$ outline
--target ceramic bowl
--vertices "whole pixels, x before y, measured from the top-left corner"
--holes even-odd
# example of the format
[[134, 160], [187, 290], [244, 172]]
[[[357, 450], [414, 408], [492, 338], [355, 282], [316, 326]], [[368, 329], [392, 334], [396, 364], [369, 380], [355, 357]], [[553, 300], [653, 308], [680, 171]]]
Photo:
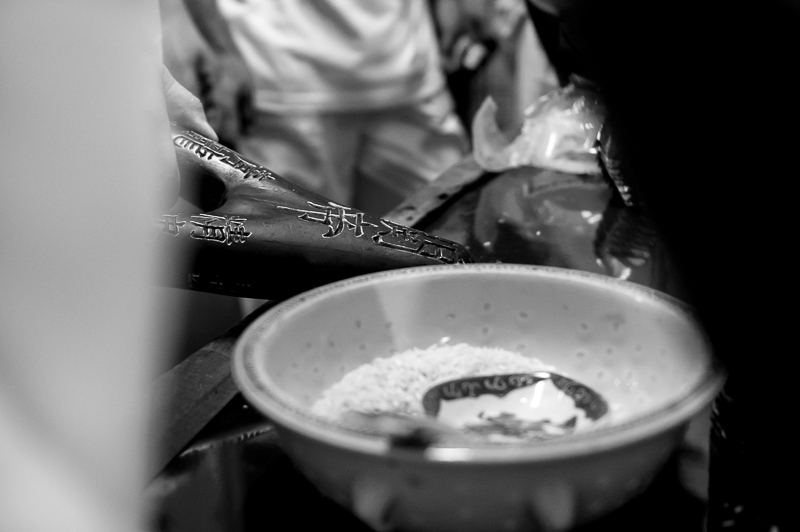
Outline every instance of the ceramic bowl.
[[[712, 400], [724, 381], [702, 330], [685, 305], [659, 292], [609, 277], [571, 270], [507, 264], [473, 264], [411, 268], [371, 274], [324, 286], [289, 299], [258, 318], [239, 339], [234, 351], [233, 374], [244, 396], [275, 423], [288, 456], [322, 493], [349, 509], [376, 530], [566, 530], [610, 512], [647, 487], [681, 439], [689, 420]], [[357, 366], [415, 347], [424, 348], [443, 342], [497, 347], [540, 359], [560, 374], [588, 385], [608, 401], [612, 421], [597, 429], [547, 441], [509, 445], [398, 447], [389, 438], [361, 433], [310, 414], [310, 407], [324, 391]]]

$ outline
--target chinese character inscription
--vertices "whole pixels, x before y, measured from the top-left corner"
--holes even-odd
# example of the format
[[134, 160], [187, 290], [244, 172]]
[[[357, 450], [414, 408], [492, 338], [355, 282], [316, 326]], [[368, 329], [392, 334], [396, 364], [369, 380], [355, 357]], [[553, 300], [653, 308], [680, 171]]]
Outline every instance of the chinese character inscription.
[[162, 232], [169, 235], [177, 237], [180, 233], [182, 227], [186, 226], [186, 222], [178, 219], [178, 215], [164, 214], [160, 220], [156, 220], [153, 222], [162, 228]]
[[236, 243], [244, 243], [252, 234], [245, 226], [246, 219], [234, 216], [222, 216], [206, 214], [191, 215], [188, 222], [179, 219], [179, 215], [171, 214], [166, 214], [153, 222], [160, 228], [162, 233], [176, 237], [180, 235], [183, 228], [188, 224], [192, 229], [189, 233], [189, 238], [230, 245]]
[[300, 213], [299, 218], [303, 220], [328, 226], [326, 231], [321, 238], [333, 238], [350, 229], [356, 237], [363, 237], [366, 233], [365, 228], [375, 228], [369, 231], [371, 239], [378, 245], [412, 253], [431, 258], [449, 264], [465, 262], [459, 256], [455, 245], [447, 241], [433, 237], [421, 231], [406, 227], [384, 219], [379, 219], [380, 225], [365, 220], [365, 213], [331, 202], [326, 205], [322, 205], [308, 201], [309, 209], [300, 209], [282, 206], [278, 206], [279, 209], [292, 211]]
[[175, 145], [193, 152], [202, 159], [213, 160], [215, 156], [222, 162], [243, 173], [243, 179], [252, 179], [260, 181], [266, 179], [275, 179], [273, 173], [268, 169], [244, 159], [234, 151], [220, 144], [198, 134], [190, 131], [186, 131], [174, 137], [173, 141]]
[[332, 238], [337, 236], [346, 230], [352, 230], [357, 238], [364, 235], [364, 226], [378, 227], [377, 225], [364, 220], [364, 213], [360, 212], [351, 212], [350, 208], [331, 202], [326, 206], [317, 204], [309, 201], [308, 204], [311, 209], [299, 209], [282, 206], [278, 206], [278, 209], [294, 211], [301, 213], [299, 217], [300, 219], [326, 225], [329, 229], [321, 236], [324, 238]]
[[189, 236], [194, 239], [210, 241], [230, 245], [236, 243], [244, 243], [246, 239], [253, 234], [246, 230], [244, 223], [247, 219], [234, 216], [220, 216], [205, 214], [191, 216], [190, 221], [193, 226], [197, 228], [192, 230]]

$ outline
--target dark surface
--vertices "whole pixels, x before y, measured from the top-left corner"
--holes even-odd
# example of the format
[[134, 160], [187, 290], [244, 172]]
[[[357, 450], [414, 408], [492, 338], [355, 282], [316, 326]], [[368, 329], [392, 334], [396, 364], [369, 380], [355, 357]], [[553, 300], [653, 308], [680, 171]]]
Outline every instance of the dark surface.
[[[797, 243], [797, 195], [780, 190], [786, 178], [797, 174], [796, 151], [800, 135], [800, 107], [783, 104], [784, 96], [795, 92], [800, 44], [800, 2], [781, 0], [742, 2], [700, 1], [686, 6], [668, 2], [638, 2], [627, 0], [572, 2], [572, 9], [564, 11], [560, 30], [574, 59], [602, 89], [610, 112], [609, 121], [620, 136], [620, 160], [628, 180], [637, 184], [665, 243], [669, 246], [714, 350], [729, 372], [725, 401], [718, 403], [710, 494], [709, 531], [744, 531], [800, 530], [795, 491], [784, 487], [794, 485], [795, 441], [783, 435], [797, 389], [786, 353], [796, 345], [796, 314], [777, 303], [795, 281], [790, 256]], [[772, 368], [770, 379], [753, 379], [754, 359], [759, 367]], [[764, 432], [753, 428], [754, 422], [771, 430]], [[750, 63], [744, 74], [743, 57]]]
[[[386, 217], [464, 244], [479, 262], [514, 262], [565, 267], [616, 276], [627, 275], [630, 280], [680, 296], [680, 285], [658, 240], [639, 240], [640, 254], [626, 242], [605, 246], [609, 234], [603, 226], [625, 217], [625, 231], [635, 236], [640, 230], [639, 220], [619, 215], [627, 212], [615, 199], [610, 184], [597, 177], [573, 176], [529, 167], [487, 176], [469, 159], [442, 176], [439, 181], [398, 207]], [[228, 532], [266, 530], [305, 530], [322, 529], [369, 530], [363, 523], [331, 501], [319, 495], [285, 456], [270, 422], [249, 405], [238, 393], [221, 410], [205, 412], [207, 422], [180, 454], [161, 473], [148, 488], [152, 529], [161, 532]], [[580, 531], [703, 530], [705, 510], [704, 489], [706, 429], [701, 423], [692, 438], [672, 457], [650, 486], [630, 503]], [[236, 327], [210, 346], [219, 359], [214, 361], [215, 370], [224, 374], [224, 365], [240, 328]]]

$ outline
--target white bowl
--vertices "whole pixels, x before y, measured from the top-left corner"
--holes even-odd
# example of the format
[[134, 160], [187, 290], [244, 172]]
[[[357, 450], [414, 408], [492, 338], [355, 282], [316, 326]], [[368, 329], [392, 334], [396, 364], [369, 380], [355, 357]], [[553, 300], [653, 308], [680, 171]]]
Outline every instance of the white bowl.
[[[275, 423], [288, 455], [322, 493], [348, 507], [376, 530], [564, 530], [606, 514], [645, 488], [680, 441], [690, 418], [710, 402], [722, 385], [723, 375], [714, 361], [706, 337], [685, 306], [660, 292], [608, 277], [571, 270], [507, 264], [475, 264], [411, 268], [371, 274], [327, 285], [292, 298], [260, 316], [240, 338], [235, 348], [233, 374], [245, 397]], [[309, 409], [322, 392], [359, 365], [414, 347], [425, 348], [442, 341], [497, 347], [535, 357], [601, 393], [611, 405], [612, 424], [565, 438], [527, 444], [409, 449], [394, 447], [388, 438], [359, 433], [310, 414]]]

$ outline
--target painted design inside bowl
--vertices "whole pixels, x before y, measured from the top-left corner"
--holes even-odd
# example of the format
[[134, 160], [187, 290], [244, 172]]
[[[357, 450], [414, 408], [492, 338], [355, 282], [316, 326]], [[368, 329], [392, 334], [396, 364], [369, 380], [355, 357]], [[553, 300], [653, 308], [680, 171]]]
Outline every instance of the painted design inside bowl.
[[[351, 506], [366, 522], [385, 527], [424, 529], [420, 521], [402, 521], [404, 509], [413, 509], [408, 519], [426, 518], [426, 529], [492, 530], [505, 526], [509, 516], [531, 516], [554, 529], [579, 524], [621, 504], [649, 481], [679, 440], [680, 426], [709, 402], [721, 385], [722, 376], [713, 363], [708, 343], [689, 313], [680, 305], [656, 292], [608, 278], [571, 271], [515, 265], [480, 265], [431, 267], [383, 272], [328, 285], [289, 300], [262, 316], [240, 339], [234, 359], [234, 376], [247, 398], [275, 422], [288, 451], [324, 494]], [[421, 450], [393, 447], [387, 439], [350, 431], [310, 413], [313, 404], [348, 372], [375, 359], [435, 344], [445, 337], [449, 342], [509, 350], [552, 367], [536, 369], [553, 371], [590, 386], [607, 400], [614, 422], [602, 428], [528, 445], [429, 446]], [[536, 371], [526, 368], [498, 374]], [[460, 522], [452, 520], [469, 509]]]
[[496, 443], [535, 442], [570, 435], [575, 432], [599, 427], [609, 408], [603, 397], [587, 386], [561, 375], [549, 372], [536, 372], [472, 377], [453, 380], [434, 386], [423, 396], [423, 405], [426, 415], [436, 418], [443, 423]]

